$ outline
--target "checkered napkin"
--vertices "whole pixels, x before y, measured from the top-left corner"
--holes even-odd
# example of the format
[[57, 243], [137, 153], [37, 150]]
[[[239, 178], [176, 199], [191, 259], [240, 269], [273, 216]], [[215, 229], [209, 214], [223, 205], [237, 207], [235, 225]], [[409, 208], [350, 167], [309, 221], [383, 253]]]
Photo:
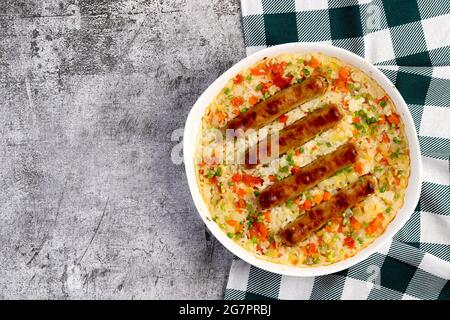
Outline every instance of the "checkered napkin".
[[269, 46], [289, 42], [321, 42], [344, 48], [368, 59], [383, 71], [397, 87], [406, 101], [414, 119], [421, 147], [424, 176], [420, 200], [411, 218], [390, 243], [364, 261], [344, 271], [331, 275], [307, 278], [298, 278], [278, 275], [258, 269], [238, 259], [233, 261], [225, 295], [227, 299], [450, 299], [450, 170], [449, 166], [450, 148], [450, 1], [444, 0], [241, 0], [245, 41], [248, 54]]

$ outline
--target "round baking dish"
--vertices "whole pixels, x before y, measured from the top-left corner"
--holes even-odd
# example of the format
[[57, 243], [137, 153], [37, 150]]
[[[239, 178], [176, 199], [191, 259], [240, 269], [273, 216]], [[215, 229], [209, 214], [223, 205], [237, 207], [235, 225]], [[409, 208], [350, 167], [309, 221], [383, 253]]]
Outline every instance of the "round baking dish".
[[[422, 179], [422, 171], [419, 145], [413, 120], [405, 102], [399, 92], [387, 77], [369, 62], [361, 57], [346, 50], [328, 45], [312, 43], [289, 43], [268, 48], [255, 53], [239, 62], [224, 73], [206, 89], [196, 102], [189, 114], [186, 123], [184, 133], [184, 156], [185, 166], [189, 187], [196, 207], [203, 221], [211, 232], [227, 249], [238, 257], [259, 268], [276, 273], [292, 276], [308, 277], [334, 273], [348, 268], [365, 259], [378, 250], [390, 240], [397, 233], [410, 217], [419, 199]], [[260, 259], [240, 246], [232, 240], [211, 220], [209, 211], [200, 193], [196, 178], [194, 160], [195, 150], [203, 114], [210, 103], [224, 87], [229, 79], [242, 70], [251, 66], [265, 57], [271, 57], [286, 53], [313, 53], [318, 52], [337, 58], [360, 69], [377, 82], [386, 92], [390, 96], [403, 120], [410, 150], [411, 171], [403, 205], [393, 220], [388, 226], [384, 233], [368, 246], [350, 258], [325, 266], [301, 267], [279, 264]]]

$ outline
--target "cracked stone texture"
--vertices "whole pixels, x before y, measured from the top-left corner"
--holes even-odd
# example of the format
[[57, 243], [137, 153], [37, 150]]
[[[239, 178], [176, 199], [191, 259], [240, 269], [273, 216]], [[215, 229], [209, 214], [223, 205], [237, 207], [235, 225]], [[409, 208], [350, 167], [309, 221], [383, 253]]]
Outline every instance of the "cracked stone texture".
[[222, 297], [232, 257], [206, 230], [194, 207], [185, 178], [184, 166], [171, 163], [171, 151], [177, 142], [171, 142], [172, 131], [183, 127], [189, 110], [202, 91], [224, 71], [245, 56], [238, 0], [107, 0], [0, 0], [0, 149], [0, 298], [91, 299], [152, 299], [175, 298], [213, 299]]

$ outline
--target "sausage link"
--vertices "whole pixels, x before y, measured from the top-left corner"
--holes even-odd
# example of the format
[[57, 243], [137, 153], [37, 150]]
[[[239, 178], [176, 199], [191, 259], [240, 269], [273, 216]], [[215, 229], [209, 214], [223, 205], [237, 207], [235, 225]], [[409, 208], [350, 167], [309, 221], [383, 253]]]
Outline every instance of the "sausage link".
[[299, 172], [279, 182], [277, 182], [262, 191], [258, 198], [259, 206], [264, 209], [278, 205], [296, 197], [302, 192], [309, 188], [313, 187], [321, 181], [326, 179], [332, 176], [339, 170], [355, 162], [357, 157], [357, 151], [355, 145], [348, 143], [339, 147], [335, 151], [318, 158], [309, 164], [301, 168]]
[[349, 187], [340, 191], [329, 200], [318, 205], [309, 210], [304, 216], [302, 216], [291, 223], [279, 233], [285, 243], [289, 245], [293, 245], [306, 239], [314, 232], [323, 227], [330, 218], [342, 214], [345, 210], [354, 206], [365, 199], [369, 195], [375, 192], [375, 180], [371, 174], [367, 174], [367, 175], [360, 177], [360, 179]]
[[[286, 153], [291, 149], [304, 144], [319, 134], [333, 127], [336, 123], [343, 118], [336, 105], [328, 105], [314, 111], [310, 114], [300, 119], [289, 126], [283, 129], [278, 132], [278, 157]], [[270, 136], [246, 152], [245, 159], [245, 164], [247, 168], [251, 168], [261, 163], [266, 163], [273, 159], [271, 155], [272, 147], [272, 137]], [[257, 150], [261, 149], [261, 145], [266, 148], [264, 155], [260, 150], [260, 154], [256, 157]]]
[[301, 83], [292, 85], [287, 88], [280, 91], [270, 98], [255, 105], [246, 112], [241, 114], [228, 122], [224, 129], [231, 129], [236, 130], [241, 129], [244, 131], [251, 128], [257, 130], [298, 106], [311, 100], [325, 93], [325, 92], [328, 87], [328, 82], [324, 77], [316, 76], [312, 76]]

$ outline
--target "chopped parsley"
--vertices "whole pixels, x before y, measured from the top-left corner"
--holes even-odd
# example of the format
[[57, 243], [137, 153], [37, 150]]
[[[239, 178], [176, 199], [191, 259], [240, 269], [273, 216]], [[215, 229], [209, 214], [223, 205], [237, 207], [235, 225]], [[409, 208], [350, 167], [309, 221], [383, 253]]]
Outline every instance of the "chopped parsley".
[[256, 91], [260, 91], [262, 89], [262, 85], [260, 84], [258, 84], [255, 88]]
[[400, 149], [398, 149], [392, 153], [391, 156], [393, 159], [397, 159], [400, 155], [401, 154]]
[[286, 204], [288, 208], [291, 208], [293, 204], [293, 202], [290, 198], [289, 200], [287, 200]]
[[387, 186], [385, 185], [379, 188], [379, 192], [382, 193], [386, 192], [387, 188]]
[[355, 83], [348, 83], [348, 85], [347, 86], [350, 91], [355, 91], [356, 89], [355, 85], [353, 84]]
[[360, 117], [369, 127], [372, 123], [373, 124], [378, 122], [377, 118], [373, 117], [369, 117], [365, 111], [363, 110], [358, 110], [355, 114], [354, 113], [355, 117]]
[[289, 171], [289, 167], [287, 166], [282, 166], [284, 167], [280, 167], [279, 170], [280, 172], [285, 173]]
[[382, 172], [383, 170], [383, 168], [378, 166], [377, 165], [374, 169], [375, 172]]
[[224, 91], [224, 94], [229, 95], [230, 91], [230, 89], [228, 88], [226, 88], [222, 91]]
[[303, 73], [305, 76], [309, 76], [310, 75], [310, 71], [306, 68], [303, 69]]
[[292, 153], [288, 153], [286, 159], [287, 163], [292, 166], [293, 165], [294, 165], [293, 155]]

